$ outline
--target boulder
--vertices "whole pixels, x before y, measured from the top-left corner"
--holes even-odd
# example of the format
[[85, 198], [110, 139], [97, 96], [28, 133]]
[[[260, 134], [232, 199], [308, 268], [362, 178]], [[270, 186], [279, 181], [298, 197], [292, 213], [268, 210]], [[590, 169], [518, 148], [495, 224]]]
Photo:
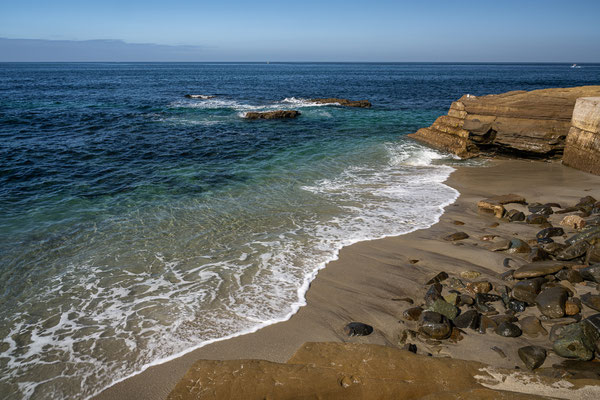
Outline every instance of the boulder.
[[[560, 157], [565, 147], [565, 139], [571, 127], [573, 111], [577, 99], [583, 97], [600, 96], [600, 86], [581, 86], [581, 87], [546, 89], [530, 91], [514, 91], [496, 95], [478, 96], [466, 95], [451, 104], [448, 114], [440, 117], [428, 128], [423, 128], [408, 136], [436, 148], [446, 150], [464, 158], [474, 157], [482, 153], [497, 153], [513, 155], [539, 157]], [[595, 164], [600, 169], [600, 159], [593, 157], [598, 155], [596, 137], [569, 134], [571, 151], [573, 160], [572, 166], [590, 166], [595, 159]], [[589, 133], [590, 123], [577, 125], [586, 128], [577, 128]], [[576, 159], [578, 155], [583, 155], [586, 161], [578, 164]], [[583, 120], [591, 120], [586, 116]]]
[[571, 126], [567, 136], [563, 159], [563, 164], [588, 172], [600, 175], [600, 97], [585, 97], [577, 99], [575, 105], [571, 121]]
[[567, 358], [577, 359], [585, 361], [591, 360], [594, 355], [594, 344], [589, 341], [584, 332], [583, 323], [575, 323], [564, 327], [564, 328], [557, 339], [553, 344], [553, 349], [559, 356]]
[[247, 112], [243, 118], [250, 120], [265, 119], [269, 120], [272, 119], [292, 119], [297, 117], [302, 114], [298, 111], [292, 110], [275, 110], [277, 111], [259, 112]]
[[370, 335], [373, 331], [373, 327], [369, 325], [363, 323], [357, 322], [351, 322], [344, 327], [344, 332], [349, 336], [365, 336]]
[[535, 300], [538, 308], [542, 314], [550, 318], [562, 318], [565, 314], [565, 304], [569, 294], [565, 288], [561, 286], [557, 286], [555, 287], [547, 288], [537, 295]]
[[316, 98], [309, 101], [320, 104], [335, 104], [349, 107], [370, 108], [372, 104], [367, 100], [360, 100], [354, 101], [346, 99], [338, 98]]

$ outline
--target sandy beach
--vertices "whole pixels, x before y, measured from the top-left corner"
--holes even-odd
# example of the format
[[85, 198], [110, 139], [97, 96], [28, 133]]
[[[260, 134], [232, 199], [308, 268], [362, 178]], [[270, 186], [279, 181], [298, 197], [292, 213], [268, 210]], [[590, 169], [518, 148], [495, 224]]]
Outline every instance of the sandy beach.
[[[571, 205], [587, 194], [600, 198], [600, 177], [566, 167], [559, 162], [512, 160], [491, 160], [483, 167], [458, 167], [445, 183], [461, 192], [455, 203], [447, 207], [439, 222], [431, 227], [400, 236], [358, 243], [341, 250], [339, 259], [328, 264], [312, 283], [306, 297], [307, 305], [287, 321], [266, 327], [254, 333], [211, 344], [169, 362], [152, 367], [105, 390], [95, 399], [164, 399], [193, 363], [198, 359], [221, 360], [252, 359], [286, 362], [304, 342], [346, 342], [400, 346], [399, 337], [406, 324], [401, 318], [402, 312], [411, 306], [398, 298], [409, 297], [420, 303], [426, 289], [425, 282], [442, 270], [455, 277], [465, 270], [481, 272], [479, 279], [489, 280], [493, 285], [503, 283], [499, 275], [507, 270], [502, 263], [508, 254], [488, 251], [481, 237], [490, 234], [527, 240], [533, 238], [539, 227], [522, 222], [508, 223], [478, 212], [477, 201], [491, 196], [513, 193], [523, 196], [530, 202], [554, 202]], [[515, 349], [528, 344], [547, 344], [547, 337], [529, 338], [509, 338], [489, 333], [485, 335], [470, 333], [461, 342], [439, 346], [419, 345], [419, 352], [481, 362], [498, 367], [511, 368], [522, 365]], [[371, 324], [375, 330], [372, 335], [361, 337], [348, 337], [342, 330], [351, 320]], [[466, 232], [470, 238], [457, 242], [444, 241], [443, 237], [458, 231]], [[549, 366], [561, 360], [558, 356], [550, 355], [544, 365]], [[514, 267], [527, 262], [515, 255], [511, 255]], [[562, 216], [554, 214], [549, 220], [557, 226]], [[507, 357], [502, 358], [492, 347], [500, 347]], [[595, 312], [585, 307], [582, 313], [584, 317]], [[513, 205], [518, 209], [525, 206]]]

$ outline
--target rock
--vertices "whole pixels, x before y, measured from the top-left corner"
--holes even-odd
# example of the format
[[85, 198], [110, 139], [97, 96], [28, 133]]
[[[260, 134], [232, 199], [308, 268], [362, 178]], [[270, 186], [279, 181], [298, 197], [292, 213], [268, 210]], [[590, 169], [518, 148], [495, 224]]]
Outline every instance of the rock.
[[457, 289], [461, 289], [465, 287], [464, 283], [459, 279], [454, 277], [453, 277], [449, 279], [448, 283], [448, 287], [450, 288]]
[[467, 290], [468, 290], [473, 293], [488, 293], [492, 288], [492, 286], [490, 282], [486, 281], [482, 281], [480, 282], [471, 282], [466, 285]]
[[534, 203], [528, 206], [528, 210], [532, 213], [536, 214], [540, 214], [546, 216], [546, 217], [552, 214], [553, 214], [553, 212], [552, 208], [544, 204], [536, 203]]
[[481, 315], [480, 318], [479, 328], [476, 330], [481, 334], [485, 334], [488, 328], [489, 329], [495, 329], [497, 328], [497, 324], [487, 316]]
[[210, 95], [192, 94], [186, 94], [184, 97], [192, 99], [198, 99], [205, 100], [214, 98], [217, 96]]
[[505, 315], [500, 315], [492, 316], [491, 319], [498, 325], [504, 322], [508, 322], [513, 323], [517, 322], [518, 320], [515, 316], [508, 314], [503, 314]]
[[403, 319], [410, 321], [417, 321], [420, 317], [423, 311], [424, 310], [420, 307], [413, 307], [408, 309], [403, 312]]
[[455, 291], [443, 296], [443, 299], [448, 303], [452, 305], [456, 305], [458, 302], [459, 297], [459, 293]]
[[570, 228], [578, 230], [586, 226], [586, 222], [582, 217], [575, 215], [570, 215], [565, 217], [564, 217], [560, 223], [561, 226], [565, 226]]
[[503, 350], [497, 347], [498, 346], [495, 346], [491, 347], [491, 350], [495, 351], [501, 358], [506, 358], [506, 355]]
[[494, 196], [490, 198], [486, 199], [486, 201], [491, 202], [502, 205], [510, 204], [512, 203], [517, 204], [521, 204], [526, 205], [527, 203], [526, 199], [523, 196], [516, 194], [511, 193], [509, 194]]
[[495, 240], [489, 245], [486, 248], [491, 251], [501, 251], [506, 250], [510, 248], [511, 243], [509, 240], [502, 238], [495, 238]]
[[578, 315], [581, 309], [579, 305], [575, 302], [571, 300], [567, 300], [565, 304], [565, 314], [568, 316]]
[[594, 295], [590, 293], [587, 293], [580, 296], [581, 302], [588, 307], [589, 307], [594, 310], [599, 311], [600, 311], [600, 295]]
[[522, 240], [517, 238], [513, 238], [510, 242], [510, 246], [507, 252], [510, 254], [519, 253], [528, 253], [531, 251], [531, 247], [525, 242]]
[[524, 334], [531, 337], [536, 337], [541, 334], [545, 336], [549, 334], [542, 325], [540, 321], [537, 317], [533, 316], [529, 316], [519, 320], [519, 323]]
[[419, 262], [419, 260], [417, 259], [410, 259], [409, 262], [411, 264], [415, 264]]
[[557, 253], [554, 257], [558, 260], [572, 260], [576, 258], [584, 256], [589, 248], [590, 244], [583, 240], [573, 244]]
[[454, 219], [453, 224], [459, 226], [465, 225], [465, 223], [461, 221], [457, 220], [455, 220]]
[[462, 271], [460, 274], [461, 277], [467, 279], [475, 279], [481, 275], [479, 272], [475, 271]]
[[477, 203], [478, 209], [482, 212], [488, 213], [492, 213], [497, 218], [501, 218], [504, 216], [505, 210], [504, 206], [490, 199], [485, 199], [487, 200], [482, 200]]
[[578, 283], [583, 281], [581, 274], [578, 270], [568, 269], [564, 269], [560, 271], [555, 275], [557, 279], [569, 281], [571, 283]]
[[547, 228], [543, 229], [536, 234], [536, 238], [538, 239], [543, 238], [548, 238], [560, 236], [564, 235], [564, 230], [561, 228], [553, 227], [549, 227], [551, 228]]
[[556, 261], [541, 261], [523, 265], [514, 272], [514, 277], [518, 279], [531, 278], [553, 274], [561, 270], [568, 265], [564, 262]]
[[587, 264], [600, 263], [600, 242], [593, 245], [589, 248], [588, 248], [585, 259], [585, 264]]
[[481, 240], [484, 241], [492, 241], [498, 236], [496, 235], [485, 235], [481, 237]]
[[564, 244], [553, 242], [552, 242], [545, 244], [541, 244], [541, 246], [547, 253], [551, 255], [555, 255], [557, 254], [568, 246]]
[[[538, 246], [534, 246], [526, 257], [524, 258], [531, 263], [538, 262], [542, 262], [550, 259], [550, 256], [542, 247]], [[548, 239], [546, 240], [550, 240], [552, 239]]]
[[520, 301], [513, 298], [514, 299], [510, 299], [506, 305], [506, 308], [515, 312], [516, 313], [524, 312], [527, 306], [528, 305], [524, 302]]
[[370, 335], [373, 331], [373, 327], [369, 325], [363, 323], [357, 322], [351, 322], [344, 327], [344, 332], [349, 336], [365, 336]]
[[505, 218], [510, 222], [515, 222], [524, 221], [525, 219], [525, 215], [523, 212], [513, 209], [511, 209], [506, 213]]
[[459, 311], [457, 307], [441, 299], [438, 299], [429, 307], [429, 311], [433, 311], [438, 313], [446, 317], [447, 319], [452, 320], [457, 316]]
[[430, 285], [432, 284], [441, 282], [447, 279], [448, 278], [448, 274], [446, 272], [442, 271], [432, 278], [426, 283], [426, 285]]
[[585, 361], [591, 360], [594, 355], [593, 345], [588, 341], [584, 334], [583, 323], [580, 322], [565, 326], [557, 339], [553, 344], [553, 349], [560, 357], [577, 359]]
[[504, 280], [505, 281], [513, 281], [514, 279], [514, 270], [511, 269], [501, 274], [500, 275], [500, 279]]
[[545, 216], [541, 214], [531, 214], [526, 217], [526, 221], [529, 225], [530, 224], [538, 225], [547, 223], [547, 220]]
[[558, 286], [543, 290], [536, 298], [536, 303], [538, 308], [542, 314], [550, 318], [562, 318], [565, 314], [565, 304], [569, 293], [563, 286]]
[[269, 120], [272, 119], [292, 119], [297, 117], [302, 114], [298, 111], [292, 110], [275, 110], [277, 111], [259, 112], [247, 112], [243, 118], [250, 120], [265, 119]]
[[371, 108], [371, 103], [367, 100], [358, 100], [354, 101], [346, 99], [338, 98], [316, 98], [309, 101], [320, 104], [331, 104], [350, 107], [367, 108]]
[[527, 303], [528, 304], [535, 304], [537, 300], [535, 300], [541, 289], [542, 284], [547, 281], [543, 278], [534, 278], [532, 279], [527, 279], [516, 283], [513, 287], [512, 295], [516, 299]]
[[469, 235], [464, 232], [457, 232], [444, 237], [445, 242], [446, 241], [454, 241], [463, 240], [469, 238]]
[[600, 283], [600, 264], [595, 264], [588, 267], [580, 269], [579, 272], [581, 276], [584, 280]]
[[472, 297], [466, 294], [461, 294], [458, 300], [457, 306], [467, 305], [473, 305], [475, 301], [474, 300]]
[[468, 310], [453, 319], [453, 322], [456, 327], [463, 329], [470, 328], [475, 330], [479, 327], [480, 314], [475, 310]]
[[495, 330], [495, 333], [501, 336], [508, 337], [516, 337], [521, 336], [522, 332], [520, 328], [516, 325], [514, 323], [508, 322], [501, 322]]
[[539, 368], [544, 362], [546, 358], [547, 354], [545, 349], [539, 346], [526, 346], [518, 349], [518, 355], [525, 365], [529, 370], [533, 370]]
[[440, 283], [436, 283], [429, 288], [425, 295], [424, 299], [427, 306], [431, 306], [435, 301], [442, 298], [441, 291], [442, 293], [442, 287]]
[[439, 340], [448, 338], [451, 333], [451, 326], [447, 318], [441, 314], [431, 311], [426, 311], [422, 313], [420, 320], [419, 332], [423, 334], [428, 337]]
[[593, 348], [598, 356], [600, 353], [600, 314], [594, 314], [583, 320], [583, 326], [584, 334], [586, 338], [586, 342], [593, 346]]
[[405, 350], [411, 352], [415, 354], [417, 353], [417, 347], [416, 345], [411, 343], [407, 343], [403, 348]]
[[586, 241], [590, 242], [596, 238], [600, 238], [600, 226], [586, 226], [578, 233], [574, 235], [564, 242], [568, 245], [572, 245], [578, 242], [582, 241]]
[[[544, 157], [551, 157], [562, 153], [571, 124], [571, 119], [576, 100], [581, 97], [600, 95], [600, 86], [583, 86], [573, 88], [510, 92], [496, 95], [480, 96], [465, 95], [457, 101], [453, 102], [447, 115], [439, 117], [430, 127], [421, 129], [409, 137], [426, 143], [433, 147], [449, 151], [463, 158], [478, 156], [481, 152], [502, 153], [512, 155]], [[568, 135], [572, 143], [574, 166], [577, 166], [577, 156], [583, 152], [580, 148], [588, 149], [593, 140], [576, 140], [573, 135]], [[586, 156], [586, 165], [591, 165], [595, 159]], [[600, 161], [596, 161], [594, 165], [600, 165]]]
[[600, 97], [583, 97], [577, 99], [573, 112], [571, 123], [571, 127], [568, 133], [563, 158], [563, 164], [591, 173], [600, 175]]

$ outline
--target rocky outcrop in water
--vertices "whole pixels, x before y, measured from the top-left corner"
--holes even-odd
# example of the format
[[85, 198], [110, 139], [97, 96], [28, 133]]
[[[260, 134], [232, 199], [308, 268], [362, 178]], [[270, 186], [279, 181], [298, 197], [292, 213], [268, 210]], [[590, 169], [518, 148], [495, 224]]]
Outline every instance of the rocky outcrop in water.
[[268, 120], [273, 119], [292, 119], [297, 117], [302, 114], [298, 111], [292, 110], [275, 110], [277, 111], [261, 112], [249, 112], [245, 114], [244, 118], [251, 120], [264, 119]]
[[316, 98], [309, 101], [320, 104], [338, 104], [342, 106], [352, 107], [367, 108], [371, 108], [371, 103], [367, 100], [360, 100], [354, 101], [346, 99], [336, 98]]
[[[452, 103], [447, 115], [439, 117], [430, 127], [421, 129], [408, 136], [434, 147], [451, 152], [463, 158], [473, 157], [484, 153], [513, 155], [522, 157], [545, 158], [561, 156], [565, 147], [565, 140], [571, 126], [571, 119], [576, 100], [581, 97], [600, 96], [600, 86], [584, 86], [580, 87], [548, 89], [529, 91], [515, 91], [494, 95], [478, 96], [466, 95]], [[581, 134], [571, 139], [573, 149], [588, 149], [593, 137], [588, 134]], [[583, 128], [597, 129], [598, 125], [582, 124]], [[594, 148], [598, 149], [598, 136], [596, 132]]]
[[193, 94], [187, 94], [184, 96], [185, 98], [194, 99], [206, 100], [211, 99], [217, 97], [212, 95]]
[[577, 99], [573, 112], [570, 129], [567, 137], [563, 160], [564, 164], [584, 171], [600, 175], [600, 97], [585, 97]]

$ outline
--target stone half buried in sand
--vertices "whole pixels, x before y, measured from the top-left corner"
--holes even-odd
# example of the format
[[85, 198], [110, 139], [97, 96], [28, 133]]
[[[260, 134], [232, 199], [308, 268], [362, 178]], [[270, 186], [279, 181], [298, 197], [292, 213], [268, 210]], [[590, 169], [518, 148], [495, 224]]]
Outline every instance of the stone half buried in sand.
[[252, 120], [264, 119], [268, 120], [275, 119], [293, 119], [298, 117], [301, 113], [295, 110], [275, 110], [277, 111], [259, 112], [247, 112], [244, 116], [245, 119]]
[[593, 386], [592, 380], [559, 380], [524, 372], [490, 367], [477, 362], [445, 358], [429, 357], [396, 348], [377, 345], [340, 343], [305, 343], [285, 364], [259, 360], [197, 361], [168, 396], [168, 400], [214, 399], [345, 399], [494, 399], [499, 400], [544, 398], [538, 396], [550, 396], [554, 398], [597, 398], [600, 394], [600, 387]]
[[367, 108], [371, 108], [371, 103], [367, 100], [357, 100], [355, 101], [346, 99], [338, 98], [316, 98], [309, 101], [320, 104], [331, 104], [350, 107]]
[[[421, 129], [408, 136], [437, 148], [445, 150], [465, 158], [476, 156], [482, 153], [496, 153], [539, 158], [560, 157], [565, 147], [565, 139], [571, 127], [571, 119], [576, 100], [581, 97], [600, 96], [600, 86], [582, 86], [580, 87], [546, 89], [530, 91], [516, 91], [493, 95], [481, 96], [466, 95], [452, 103], [447, 115], [439, 117], [430, 127]], [[600, 167], [600, 159], [594, 157], [598, 156], [597, 138], [579, 135], [570, 139], [574, 155], [586, 153], [586, 165], [591, 165], [590, 161], [596, 160], [596, 165]]]

